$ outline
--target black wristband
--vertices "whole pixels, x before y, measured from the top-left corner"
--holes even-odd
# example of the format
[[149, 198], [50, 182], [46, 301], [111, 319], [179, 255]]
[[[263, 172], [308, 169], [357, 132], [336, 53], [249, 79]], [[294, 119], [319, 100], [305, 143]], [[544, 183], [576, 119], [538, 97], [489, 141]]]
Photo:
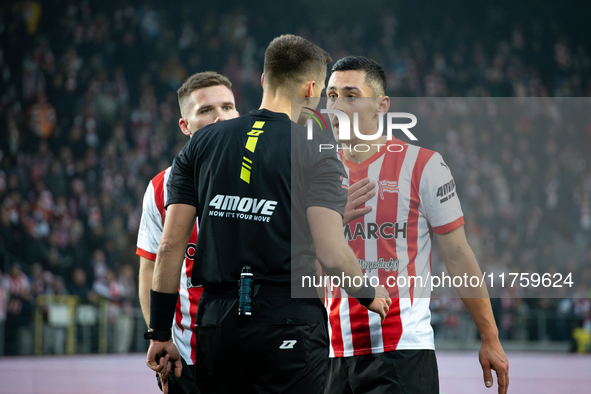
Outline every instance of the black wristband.
[[144, 333], [144, 339], [149, 340], [167, 341], [171, 339], [172, 335], [171, 333], [171, 329], [167, 329], [169, 330], [157, 331], [148, 331]]
[[373, 302], [375, 298], [375, 289], [374, 287], [370, 285], [371, 286], [364, 286], [360, 288], [361, 289], [352, 295], [358, 300], [358, 302], [363, 306], [367, 306]]
[[162, 293], [154, 290], [150, 290], [150, 328], [159, 331], [165, 331], [171, 329], [179, 293]]

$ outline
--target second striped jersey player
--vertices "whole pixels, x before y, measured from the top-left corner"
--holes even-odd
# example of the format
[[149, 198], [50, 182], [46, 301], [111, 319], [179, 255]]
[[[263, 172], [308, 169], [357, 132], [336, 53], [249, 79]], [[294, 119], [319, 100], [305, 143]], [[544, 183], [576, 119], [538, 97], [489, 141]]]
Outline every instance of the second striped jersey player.
[[[177, 303], [173, 328], [173, 338], [183, 359], [190, 365], [195, 364], [195, 353], [196, 339], [194, 331], [196, 310], [203, 290], [201, 286], [194, 286], [191, 282], [193, 267], [195, 248], [198, 232], [198, 223], [196, 222], [187, 247], [181, 273], [181, 278], [179, 288], [179, 297]], [[169, 167], [152, 179], [144, 195], [142, 219], [140, 225], [136, 253], [140, 256], [155, 262], [159, 242], [162, 232], [166, 212], [164, 208], [167, 200], [166, 184], [168, 180], [171, 168]]]
[[[181, 116], [179, 120], [179, 127], [184, 134], [190, 137], [204, 126], [238, 116], [236, 109], [230, 81], [222, 75], [212, 72], [202, 72], [191, 75], [177, 91]], [[149, 184], [143, 200], [143, 209], [137, 244], [137, 253], [140, 257], [139, 297], [143, 315], [148, 326], [150, 319], [150, 294], [157, 251], [162, 234], [166, 214], [165, 207], [168, 200], [167, 184], [170, 174], [170, 167], [153, 178]], [[202, 289], [191, 282], [198, 229], [196, 222], [186, 248], [182, 266], [178, 297], [172, 329], [172, 337], [186, 365], [194, 365], [196, 354], [195, 316]], [[192, 392], [194, 384], [193, 372], [188, 368], [183, 368], [180, 380], [172, 374], [168, 377], [160, 376], [159, 385], [166, 386], [170, 394]]]
[[[451, 172], [439, 153], [394, 139], [388, 140], [378, 132], [378, 120], [389, 110], [390, 100], [386, 95], [386, 79], [384, 71], [376, 61], [360, 56], [350, 56], [335, 62], [327, 87], [327, 108], [344, 112], [356, 125], [341, 137], [338, 118], [332, 117], [333, 134], [341, 145], [340, 154], [353, 189], [357, 183], [375, 186], [375, 192], [365, 195], [365, 207], [356, 209], [366, 214], [345, 223], [345, 236], [370, 282], [383, 284], [389, 292], [393, 304], [383, 322], [364, 311], [357, 301], [338, 288], [333, 288], [326, 299], [329, 318], [330, 354], [331, 358], [326, 394], [409, 392], [415, 394], [439, 394], [439, 387], [433, 330], [430, 323], [430, 281], [432, 236], [436, 235], [448, 273], [452, 276], [481, 275], [476, 259], [465, 238], [463, 215]], [[506, 393], [508, 382], [508, 363], [500, 343], [486, 288], [475, 288], [468, 297], [464, 289], [456, 288], [472, 316], [483, 340], [479, 355], [486, 387], [492, 386], [491, 368], [497, 371], [499, 394]], [[352, 202], [360, 200], [351, 195]], [[365, 185], [358, 190], [368, 190]]]

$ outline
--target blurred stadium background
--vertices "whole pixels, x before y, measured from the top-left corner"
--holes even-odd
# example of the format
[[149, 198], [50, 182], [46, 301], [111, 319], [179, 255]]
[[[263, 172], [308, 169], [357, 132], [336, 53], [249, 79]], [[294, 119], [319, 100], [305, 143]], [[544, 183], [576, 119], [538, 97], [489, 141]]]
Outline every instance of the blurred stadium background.
[[[0, 356], [141, 352], [147, 349], [137, 295], [138, 258], [134, 251], [144, 192], [149, 179], [168, 166], [187, 139], [178, 129], [177, 87], [194, 71], [217, 70], [230, 78], [240, 113], [259, 107], [263, 51], [272, 38], [283, 33], [300, 34], [329, 51], [335, 60], [350, 54], [371, 56], [386, 68], [389, 96], [418, 97], [591, 97], [591, 6], [585, 1], [501, 1], [483, 4], [461, 0], [441, 2], [371, 0], [363, 3], [306, 1], [289, 5], [263, 0], [251, 6], [232, 0], [208, 4], [200, 1], [6, 0], [0, 2], [0, 303]], [[453, 171], [466, 218], [469, 241], [484, 271], [530, 272], [551, 271], [558, 263], [589, 284], [591, 273], [591, 123], [584, 128], [566, 133], [557, 127], [530, 128], [519, 133], [505, 129], [462, 130], [442, 130], [419, 144], [441, 152]], [[501, 337], [511, 363], [511, 351], [544, 352], [550, 354], [591, 351], [591, 288], [580, 288], [573, 298], [521, 298], [517, 295], [492, 299]], [[452, 360], [458, 350], [478, 349], [477, 333], [460, 300], [437, 298], [432, 307], [437, 346], [445, 360]], [[12, 358], [1, 358], [0, 377], [7, 376]], [[121, 368], [142, 357], [112, 358]], [[53, 360], [44, 357], [20, 359], [32, 363]], [[153, 377], [144, 365], [141, 376]], [[18, 392], [3, 386], [0, 392]], [[435, 248], [434, 263], [441, 261]]]

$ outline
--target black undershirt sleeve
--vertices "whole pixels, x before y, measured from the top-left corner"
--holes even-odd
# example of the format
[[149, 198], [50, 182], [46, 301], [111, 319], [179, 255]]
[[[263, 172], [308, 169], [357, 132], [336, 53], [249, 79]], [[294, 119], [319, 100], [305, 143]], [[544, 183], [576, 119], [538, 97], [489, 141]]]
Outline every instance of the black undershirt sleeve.
[[346, 173], [342, 162], [338, 159], [334, 153], [324, 152], [318, 155], [316, 163], [310, 174], [309, 187], [306, 202], [306, 207], [317, 206], [328, 208], [337, 211], [343, 216], [345, 206], [347, 202], [347, 194], [348, 182]]

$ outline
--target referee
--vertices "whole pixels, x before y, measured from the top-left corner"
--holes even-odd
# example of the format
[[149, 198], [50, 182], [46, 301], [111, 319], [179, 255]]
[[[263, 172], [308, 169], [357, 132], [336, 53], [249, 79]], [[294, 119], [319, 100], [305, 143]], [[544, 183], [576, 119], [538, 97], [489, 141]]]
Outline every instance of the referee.
[[[347, 197], [344, 167], [333, 153], [319, 152], [318, 143], [326, 142], [319, 136], [308, 142], [305, 129], [289, 121], [300, 117], [298, 108], [292, 115], [291, 97], [306, 97], [304, 106], [309, 106], [324, 88], [326, 65], [331, 59], [329, 54], [300, 36], [284, 35], [273, 40], [265, 52], [262, 101], [260, 109], [239, 118], [208, 126], [196, 133], [174, 161], [168, 185], [167, 214], [156, 260], [151, 296], [150, 331], [147, 336], [152, 338], [146, 362], [150, 368], [167, 373], [170, 362], [175, 364], [175, 375], [180, 375], [181, 364], [178, 351], [169, 336], [176, 301], [181, 264], [187, 242], [197, 215], [200, 223], [200, 233], [196, 247], [193, 283], [203, 284], [204, 290], [197, 314], [197, 351], [195, 372], [199, 393], [253, 393], [257, 392], [306, 393], [322, 393], [328, 361], [328, 342], [325, 312], [319, 298], [291, 298], [292, 276], [315, 275], [316, 269], [309, 252], [313, 241], [317, 257], [328, 275], [354, 277], [363, 275], [354, 253], [347, 245], [342, 232], [342, 217]], [[384, 287], [358, 286], [352, 281], [346, 291], [383, 319], [391, 302]], [[253, 285], [237, 288], [241, 272], [252, 272]], [[251, 300], [240, 306], [251, 312], [239, 316], [239, 290], [247, 295], [240, 300]]]

